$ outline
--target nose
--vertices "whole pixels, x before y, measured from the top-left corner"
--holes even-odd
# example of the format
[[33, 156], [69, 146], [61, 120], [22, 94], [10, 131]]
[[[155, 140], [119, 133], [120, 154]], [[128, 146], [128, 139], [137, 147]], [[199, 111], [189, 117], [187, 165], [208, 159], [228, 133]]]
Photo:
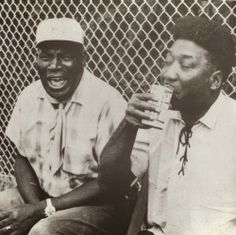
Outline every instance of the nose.
[[178, 70], [178, 64], [175, 62], [170, 65], [166, 66], [162, 69], [161, 75], [160, 75], [162, 83], [164, 84], [165, 83], [172, 83], [176, 81], [177, 81], [179, 75]]
[[49, 65], [49, 69], [56, 69], [61, 67], [61, 62], [60, 58], [59, 58], [56, 56], [54, 56], [51, 60]]

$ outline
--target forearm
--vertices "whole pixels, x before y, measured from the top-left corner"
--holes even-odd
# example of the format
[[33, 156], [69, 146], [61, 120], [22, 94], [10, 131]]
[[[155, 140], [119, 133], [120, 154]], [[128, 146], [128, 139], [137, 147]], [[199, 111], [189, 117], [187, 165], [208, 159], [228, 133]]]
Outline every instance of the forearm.
[[[34, 171], [30, 165], [27, 159], [23, 157], [17, 156], [15, 166], [15, 174], [19, 190], [25, 202], [30, 204], [35, 205], [35, 209], [36, 215], [40, 217], [44, 215], [44, 209], [46, 206], [45, 198], [42, 197], [42, 190], [39, 185], [39, 183]], [[102, 193], [96, 179], [95, 179], [81, 186], [74, 189], [70, 192], [58, 197], [52, 198], [52, 202], [56, 209], [57, 210], [67, 209], [78, 206], [88, 205], [91, 203], [95, 203], [103, 198]]]
[[27, 159], [18, 155], [17, 157], [16, 155], [15, 168], [15, 175], [18, 187], [19, 190], [21, 195], [26, 203], [35, 203], [41, 200], [42, 200], [41, 195], [41, 189], [36, 175], [33, 169]]
[[[51, 198], [53, 206], [56, 208], [56, 211], [67, 209], [74, 207], [89, 205], [91, 204], [96, 205], [96, 203], [100, 203], [101, 202], [101, 198], [105, 200], [102, 196], [102, 191], [99, 186], [97, 182], [97, 179], [95, 179], [83, 185], [72, 190], [72, 191], [60, 196], [53, 198]], [[28, 202], [34, 206], [34, 210], [33, 217], [37, 220], [38, 220], [45, 217], [44, 212], [44, 210], [46, 206], [46, 200], [41, 200], [41, 202], [39, 197], [37, 197], [37, 200], [30, 200], [28, 196], [28, 198], [30, 201]], [[27, 189], [24, 189], [23, 192], [26, 193]], [[28, 187], [29, 190], [32, 187]], [[32, 190], [36, 190], [33, 187]], [[33, 196], [33, 194], [30, 195]]]
[[131, 162], [130, 157], [133, 147], [137, 132], [137, 128], [129, 124], [124, 120], [123, 120], [105, 147], [101, 155], [99, 171], [98, 182], [100, 186], [103, 191], [108, 191], [113, 194], [121, 194], [125, 192], [130, 184], [134, 178], [134, 176], [131, 171]]
[[92, 205], [99, 203], [101, 198], [102, 198], [102, 191], [99, 186], [97, 182], [97, 178], [89, 182], [84, 184], [81, 186], [74, 189], [70, 192], [65, 194], [58, 197], [52, 198], [52, 203], [56, 209], [57, 210], [61, 210], [70, 208], [75, 207], [89, 205], [94, 204]]
[[[90, 205], [97, 205], [101, 202], [101, 198], [107, 203], [106, 199], [104, 198], [103, 198], [102, 191], [99, 186], [97, 182], [97, 178], [89, 182], [82, 185], [63, 195], [57, 197], [51, 198], [52, 204], [56, 209], [56, 211], [67, 209], [75, 207]], [[34, 204], [35, 208], [35, 212], [36, 218], [41, 216], [42, 219], [44, 216], [44, 210], [46, 206], [46, 200], [42, 200], [42, 201], [35, 203]]]

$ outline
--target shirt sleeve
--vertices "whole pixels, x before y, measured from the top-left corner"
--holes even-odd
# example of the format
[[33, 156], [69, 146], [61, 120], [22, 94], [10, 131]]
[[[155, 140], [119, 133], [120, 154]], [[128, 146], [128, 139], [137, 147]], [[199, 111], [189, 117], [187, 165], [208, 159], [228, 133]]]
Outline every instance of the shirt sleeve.
[[21, 104], [21, 98], [19, 97], [16, 103], [11, 116], [10, 120], [6, 129], [6, 134], [10, 140], [14, 143], [19, 153], [23, 156], [25, 156], [25, 152], [22, 143], [22, 122], [21, 115], [22, 111]]
[[131, 170], [134, 175], [139, 178], [140, 176], [141, 178], [146, 171], [147, 171], [148, 167], [149, 143], [149, 133], [147, 129], [139, 129], [137, 133], [137, 134], [134, 145], [131, 155]]
[[104, 147], [124, 117], [127, 104], [126, 102], [121, 95], [117, 92], [109, 97], [103, 106], [103, 107], [100, 114], [98, 122], [98, 131], [97, 138], [95, 146], [95, 151], [99, 162], [100, 160], [100, 155]]

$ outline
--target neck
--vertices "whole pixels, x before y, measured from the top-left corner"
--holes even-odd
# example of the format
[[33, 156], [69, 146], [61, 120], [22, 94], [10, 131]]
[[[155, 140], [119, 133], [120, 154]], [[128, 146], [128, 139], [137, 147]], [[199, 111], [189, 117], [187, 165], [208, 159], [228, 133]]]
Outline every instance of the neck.
[[205, 104], [200, 104], [193, 107], [189, 109], [179, 111], [181, 112], [181, 115], [186, 124], [192, 125], [197, 122], [200, 118], [204, 116], [218, 97], [219, 93], [213, 96], [208, 99], [208, 102], [203, 103]]

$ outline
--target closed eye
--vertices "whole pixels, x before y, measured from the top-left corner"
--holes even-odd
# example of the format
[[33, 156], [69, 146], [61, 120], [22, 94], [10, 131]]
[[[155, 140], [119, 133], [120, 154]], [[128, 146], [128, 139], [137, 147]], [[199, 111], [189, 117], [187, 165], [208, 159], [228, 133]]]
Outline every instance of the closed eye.
[[44, 61], [48, 61], [52, 59], [51, 58], [50, 56], [45, 54], [40, 54], [42, 55], [39, 55], [40, 60]]
[[62, 59], [66, 61], [69, 61], [74, 59], [74, 57], [70, 56], [63, 56]]
[[174, 58], [168, 53], [165, 60], [164, 61], [164, 65], [170, 65], [174, 60]]
[[188, 64], [181, 63], [181, 67], [186, 70], [189, 69], [195, 68], [194, 67], [194, 65], [192, 63]]

